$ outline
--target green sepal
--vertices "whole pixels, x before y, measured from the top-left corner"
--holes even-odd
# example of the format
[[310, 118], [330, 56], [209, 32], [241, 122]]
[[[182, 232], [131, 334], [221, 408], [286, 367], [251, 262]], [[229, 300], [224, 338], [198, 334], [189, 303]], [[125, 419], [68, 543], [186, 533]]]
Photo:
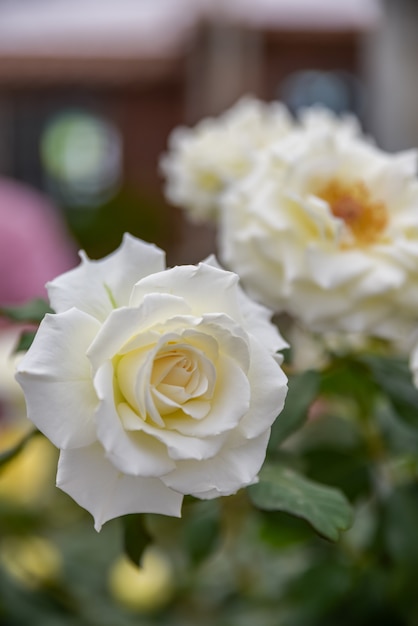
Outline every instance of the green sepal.
[[152, 539], [146, 528], [144, 523], [145, 519], [142, 514], [128, 514], [120, 518], [123, 525], [123, 539], [124, 551], [127, 556], [135, 566], [139, 567], [146, 547], [151, 543]]
[[17, 343], [14, 348], [15, 353], [19, 352], [26, 351], [30, 348], [36, 335], [36, 331], [23, 331], [20, 335]]

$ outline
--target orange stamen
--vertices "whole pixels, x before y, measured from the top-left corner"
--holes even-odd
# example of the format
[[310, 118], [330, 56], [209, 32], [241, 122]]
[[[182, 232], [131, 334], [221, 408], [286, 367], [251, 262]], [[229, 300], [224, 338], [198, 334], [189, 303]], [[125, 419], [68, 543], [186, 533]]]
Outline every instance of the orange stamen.
[[381, 202], [373, 200], [367, 187], [362, 181], [347, 183], [333, 179], [317, 191], [316, 195], [328, 203], [334, 216], [343, 220], [353, 236], [356, 244], [363, 245], [369, 245], [377, 242], [382, 236], [388, 222], [388, 214], [386, 206]]

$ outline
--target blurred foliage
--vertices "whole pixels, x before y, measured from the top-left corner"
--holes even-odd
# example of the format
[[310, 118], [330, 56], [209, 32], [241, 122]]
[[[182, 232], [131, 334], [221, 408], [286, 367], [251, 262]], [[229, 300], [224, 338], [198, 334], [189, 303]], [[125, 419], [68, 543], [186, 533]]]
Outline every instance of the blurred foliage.
[[155, 195], [147, 194], [125, 184], [117, 190], [113, 196], [102, 203], [94, 206], [74, 206], [64, 205], [64, 215], [69, 229], [76, 240], [79, 247], [85, 250], [91, 258], [100, 258], [116, 249], [120, 244], [123, 234], [126, 232], [166, 249], [168, 241], [172, 239], [175, 228], [173, 221], [174, 212], [168, 208], [164, 202], [158, 200]]
[[26, 304], [12, 307], [0, 307], [0, 316], [4, 317], [14, 322], [20, 322], [38, 324], [41, 322], [46, 313], [51, 313], [52, 311], [47, 302], [40, 298], [29, 300]]
[[[90, 516], [59, 490], [50, 491], [56, 466], [51, 467], [43, 496], [34, 501], [14, 500], [0, 491], [0, 623], [5, 626], [115, 626], [196, 626], [255, 626], [370, 626], [416, 626], [418, 622], [418, 600], [415, 575], [418, 570], [418, 395], [405, 360], [381, 350], [330, 355], [322, 369], [297, 372], [288, 364], [289, 392], [285, 408], [273, 427], [266, 461], [258, 483], [230, 497], [206, 502], [186, 497], [181, 519], [152, 515], [131, 515], [107, 523], [99, 535], [94, 530]], [[32, 437], [31, 433], [0, 456], [2, 474], [25, 455]]]

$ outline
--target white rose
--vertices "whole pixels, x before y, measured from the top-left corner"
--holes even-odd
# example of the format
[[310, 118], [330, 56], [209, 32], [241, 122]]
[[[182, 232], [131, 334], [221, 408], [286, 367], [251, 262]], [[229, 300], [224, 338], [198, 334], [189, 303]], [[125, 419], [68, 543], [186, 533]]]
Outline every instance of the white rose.
[[190, 218], [197, 222], [216, 218], [219, 206], [219, 199], [223, 192], [230, 184], [244, 176], [251, 169], [257, 150], [288, 133], [292, 127], [293, 123], [287, 109], [279, 103], [266, 104], [253, 98], [243, 98], [230, 109], [216, 118], [205, 118], [193, 128], [180, 127], [175, 129], [171, 135], [168, 144], [169, 150], [162, 158], [160, 164], [162, 172], [166, 179], [165, 193], [169, 201], [173, 204], [187, 210]]
[[179, 516], [184, 493], [205, 499], [231, 494], [254, 481], [263, 462], [271, 425], [282, 409], [286, 392], [286, 378], [281, 369], [276, 351], [287, 345], [269, 320], [269, 311], [249, 300], [238, 287], [238, 276], [220, 269], [212, 259], [195, 266], [183, 266], [165, 269], [163, 251], [125, 234], [122, 245], [116, 252], [100, 261], [91, 261], [82, 253], [82, 265], [50, 282], [48, 291], [54, 314], [47, 315], [41, 324], [33, 344], [19, 365], [17, 378], [25, 393], [29, 418], [61, 451], [56, 484], [94, 515], [96, 529], [111, 518], [132, 512], [151, 512]]
[[325, 126], [299, 130], [264, 152], [252, 174], [232, 188], [224, 197], [220, 233], [220, 255], [224, 263], [239, 274], [250, 295], [276, 310], [285, 310], [301, 320], [311, 330], [322, 332], [342, 332], [363, 333], [406, 342], [414, 327], [418, 300], [418, 182], [416, 176], [416, 157], [414, 153], [386, 154], [360, 137], [346, 125], [340, 129]]
[[295, 125], [295, 130], [299, 130], [305, 133], [322, 133], [326, 132], [338, 135], [339, 140], [354, 137], [361, 137], [361, 127], [358, 120], [354, 115], [347, 113], [340, 115], [329, 109], [320, 105], [317, 105], [303, 109], [298, 112], [298, 125]]

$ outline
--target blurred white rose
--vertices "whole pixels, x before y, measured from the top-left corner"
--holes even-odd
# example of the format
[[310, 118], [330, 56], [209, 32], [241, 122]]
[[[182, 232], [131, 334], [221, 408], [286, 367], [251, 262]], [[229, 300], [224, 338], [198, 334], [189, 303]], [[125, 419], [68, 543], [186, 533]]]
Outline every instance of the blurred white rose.
[[318, 105], [317, 105], [300, 110], [298, 113], [298, 123], [295, 127], [295, 130], [299, 130], [305, 132], [315, 132], [317, 133], [330, 132], [338, 136], [340, 140], [344, 138], [355, 137], [361, 137], [362, 131], [358, 119], [353, 115], [348, 113], [339, 115], [323, 106]]
[[240, 100], [231, 108], [217, 118], [205, 118], [193, 128], [179, 127], [172, 132], [168, 144], [168, 151], [161, 159], [160, 167], [166, 179], [165, 193], [169, 201], [173, 204], [187, 210], [189, 218], [197, 222], [216, 218], [221, 194], [230, 184], [244, 176], [251, 169], [257, 150], [276, 139], [286, 135], [291, 129], [293, 124], [287, 109], [278, 102], [269, 104], [248, 97]]
[[152, 545], [146, 549], [141, 560], [141, 566], [137, 567], [124, 555], [119, 557], [113, 564], [109, 573], [109, 588], [112, 595], [121, 605], [133, 611], [146, 612], [162, 609], [170, 599], [174, 590], [174, 573], [171, 563], [165, 555]]
[[218, 267], [213, 259], [194, 266], [183, 266], [165, 269], [164, 252], [126, 234], [121, 247], [103, 260], [91, 261], [82, 253], [82, 265], [50, 282], [48, 289], [51, 305], [57, 313], [45, 316], [32, 346], [19, 365], [17, 377], [24, 390], [29, 418], [61, 450], [56, 483], [94, 516], [96, 529], [113, 517], [136, 512], [151, 512], [179, 516], [184, 493], [203, 499], [232, 494], [242, 487], [254, 482], [264, 459], [271, 425], [282, 409], [287, 387], [277, 351], [287, 345], [269, 320], [270, 311], [250, 301], [239, 288], [237, 276]]
[[[51, 471], [56, 460], [56, 451], [44, 437], [34, 437], [25, 445], [23, 450], [3, 467], [0, 472], [0, 500], [5, 500], [27, 506], [38, 505], [44, 498], [49, 496], [49, 491], [46, 487], [51, 477]], [[25, 402], [21, 388], [15, 379], [16, 366], [22, 354], [13, 352], [22, 331], [21, 327], [5, 326], [0, 329], [0, 453], [12, 448], [18, 444], [33, 429], [33, 425], [26, 418]]]
[[381, 151], [360, 136], [354, 124], [344, 121], [339, 125], [331, 118], [315, 125], [313, 117], [293, 133], [265, 151], [251, 174], [224, 195], [220, 229], [220, 255], [224, 263], [239, 274], [247, 291], [261, 302], [279, 311], [285, 310], [300, 320], [311, 330], [322, 332], [353, 332], [407, 342], [414, 325], [418, 302], [418, 184], [416, 176], [416, 154], [411, 152], [390, 155]]
[[61, 554], [55, 545], [50, 541], [41, 537], [35, 536], [31, 536], [17, 537], [8, 536], [0, 545], [0, 562], [3, 568], [16, 580], [25, 586], [34, 589], [45, 584], [49, 584], [60, 576], [62, 567], [62, 558]]

